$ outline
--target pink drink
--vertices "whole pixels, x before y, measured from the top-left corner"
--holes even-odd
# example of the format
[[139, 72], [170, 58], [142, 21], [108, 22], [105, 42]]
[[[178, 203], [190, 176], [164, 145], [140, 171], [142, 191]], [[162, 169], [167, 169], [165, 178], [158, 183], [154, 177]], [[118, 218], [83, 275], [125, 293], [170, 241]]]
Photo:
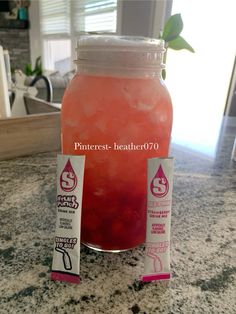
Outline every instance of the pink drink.
[[[96, 249], [116, 251], [132, 248], [144, 242], [146, 229], [146, 170], [147, 158], [168, 155], [172, 123], [172, 107], [168, 92], [159, 77], [138, 77], [103, 75], [89, 75], [80, 72], [73, 79], [64, 96], [62, 110], [62, 148], [63, 154], [71, 154], [86, 155], [82, 215], [82, 242]], [[77, 148], [75, 151], [75, 143], [77, 143]]]

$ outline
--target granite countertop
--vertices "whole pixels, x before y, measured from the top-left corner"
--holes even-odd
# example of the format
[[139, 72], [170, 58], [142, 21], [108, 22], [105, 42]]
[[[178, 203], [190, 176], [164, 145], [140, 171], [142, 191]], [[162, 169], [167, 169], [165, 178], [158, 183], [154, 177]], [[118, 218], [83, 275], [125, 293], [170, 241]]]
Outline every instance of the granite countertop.
[[229, 160], [236, 131], [236, 127], [223, 127], [218, 144], [216, 157], [212, 159], [184, 149], [176, 145], [172, 145], [172, 154], [175, 158], [175, 170], [172, 215], [172, 231], [171, 264], [173, 279], [169, 282], [142, 283], [137, 280], [143, 269], [143, 247], [117, 254], [95, 252], [85, 247], [81, 248], [81, 271], [82, 283], [79, 285], [50, 281], [50, 269], [52, 261], [53, 240], [56, 214], [55, 201], [55, 192], [56, 153], [47, 153], [0, 162], [0, 207], [1, 217], [0, 242], [0, 313], [43, 313], [79, 313], [94, 314], [101, 313], [118, 314], [135, 313], [146, 314], [163, 313], [174, 314], [178, 313], [195, 314], [219, 313], [234, 314], [236, 307], [235, 289], [236, 267], [236, 237], [235, 214], [236, 163]]

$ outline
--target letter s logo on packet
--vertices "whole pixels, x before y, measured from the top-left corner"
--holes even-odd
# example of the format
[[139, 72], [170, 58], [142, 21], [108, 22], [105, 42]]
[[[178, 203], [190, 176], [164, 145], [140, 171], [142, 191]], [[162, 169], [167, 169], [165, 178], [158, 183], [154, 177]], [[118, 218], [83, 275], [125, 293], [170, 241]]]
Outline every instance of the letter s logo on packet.
[[69, 158], [61, 174], [60, 179], [60, 185], [62, 190], [66, 192], [70, 192], [74, 190], [76, 188], [77, 184], [77, 178], [70, 161], [70, 159]]
[[155, 197], [159, 197], [160, 198], [165, 196], [168, 192], [169, 188], [169, 184], [167, 179], [165, 175], [161, 165], [160, 165], [156, 173], [151, 182], [150, 187], [151, 192]]

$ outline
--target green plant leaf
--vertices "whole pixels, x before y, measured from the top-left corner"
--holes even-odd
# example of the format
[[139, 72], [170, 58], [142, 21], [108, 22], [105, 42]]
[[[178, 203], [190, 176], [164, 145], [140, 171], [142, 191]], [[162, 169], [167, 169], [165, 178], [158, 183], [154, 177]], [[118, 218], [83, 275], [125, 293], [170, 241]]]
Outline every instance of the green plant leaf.
[[31, 64], [26, 64], [25, 67], [24, 72], [27, 76], [36, 75], [36, 76], [38, 75], [42, 75], [43, 71], [42, 69], [42, 65], [41, 56], [37, 57], [37, 58], [35, 62], [35, 66], [34, 69], [33, 69]]
[[42, 75], [42, 69], [41, 68], [37, 68], [34, 70], [34, 74], [37, 76]]
[[171, 41], [170, 40], [168, 44], [168, 48], [170, 48], [175, 50], [179, 50], [184, 49], [189, 50], [189, 51], [194, 53], [195, 52], [193, 48], [191, 46], [183, 37], [179, 36], [177, 38]]
[[28, 76], [32, 75], [33, 73], [32, 69], [31, 64], [26, 64], [24, 71], [24, 73]]
[[168, 42], [178, 37], [181, 32], [183, 29], [183, 23], [182, 19], [181, 14], [174, 14], [176, 15], [172, 15], [167, 21], [164, 26], [163, 34], [162, 34], [161, 38], [167, 42]]

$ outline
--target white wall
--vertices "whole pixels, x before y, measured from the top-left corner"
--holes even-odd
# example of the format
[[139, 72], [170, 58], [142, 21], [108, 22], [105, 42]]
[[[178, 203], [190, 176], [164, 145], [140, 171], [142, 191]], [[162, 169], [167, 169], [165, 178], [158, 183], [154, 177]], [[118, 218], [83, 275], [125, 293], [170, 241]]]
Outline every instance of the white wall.
[[40, 13], [39, 0], [32, 0], [29, 8], [29, 12], [30, 28], [29, 32], [30, 38], [30, 48], [31, 62], [33, 66], [37, 57], [42, 55], [42, 47], [40, 31]]
[[166, 70], [167, 74], [166, 83], [172, 97], [174, 112], [174, 122], [172, 136], [173, 141], [188, 147], [192, 149], [200, 151], [211, 158], [215, 156], [217, 143], [231, 76], [235, 56], [236, 46], [235, 35], [236, 25], [235, 12], [236, 4], [235, 0], [220, 1], [210, 0], [205, 1], [191, 0], [191, 7], [188, 0], [174, 0], [173, 5], [173, 13], [181, 13], [184, 22], [183, 37], [191, 44], [196, 53], [191, 53], [185, 50], [180, 51], [168, 50]]

